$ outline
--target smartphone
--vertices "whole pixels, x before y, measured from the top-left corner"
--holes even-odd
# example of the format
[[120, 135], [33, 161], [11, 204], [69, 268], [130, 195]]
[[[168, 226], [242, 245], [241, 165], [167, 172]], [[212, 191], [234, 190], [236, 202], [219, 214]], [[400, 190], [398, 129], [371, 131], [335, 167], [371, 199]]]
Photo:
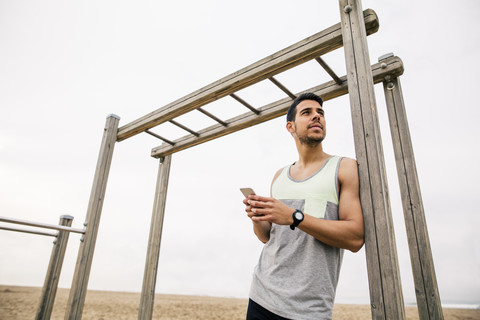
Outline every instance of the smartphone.
[[[246, 198], [250, 195], [255, 194], [255, 193], [252, 188], [240, 188], [240, 189], [242, 193], [245, 197]], [[255, 214], [255, 216], [264, 216], [264, 214]]]
[[254, 190], [251, 188], [240, 188], [240, 190], [245, 197], [246, 198], [250, 195], [255, 194]]

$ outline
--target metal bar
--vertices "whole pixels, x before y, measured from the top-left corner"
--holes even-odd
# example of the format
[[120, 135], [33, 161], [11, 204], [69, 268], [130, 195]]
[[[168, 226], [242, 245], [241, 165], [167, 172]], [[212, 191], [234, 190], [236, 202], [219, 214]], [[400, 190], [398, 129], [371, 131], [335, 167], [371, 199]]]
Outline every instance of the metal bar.
[[175, 143], [155, 133], [154, 133], [149, 130], [145, 130], [145, 132], [165, 142], [173, 146], [174, 144], [175, 146]]
[[43, 228], [56, 230], [63, 231], [73, 232], [82, 234], [86, 233], [84, 229], [78, 229], [64, 226], [56, 225], [41, 223], [33, 222], [24, 220], [9, 218], [4, 217], [0, 217], [0, 221], [3, 222], [11, 223], [30, 226]]
[[[119, 128], [116, 141], [121, 141], [161, 124], [216, 100], [299, 65], [341, 47], [343, 43], [340, 22], [329, 28], [302, 40], [286, 48], [233, 73], [181, 98], [158, 109]], [[376, 14], [372, 9], [368, 9], [363, 12], [365, 22], [364, 26], [368, 35], [377, 32], [380, 25]]]
[[[62, 267], [65, 255], [65, 253], [70, 233], [66, 231], [59, 231], [57, 238], [54, 243], [48, 268], [43, 287], [42, 292], [35, 319], [38, 320], [50, 320], [52, 312]], [[67, 215], [60, 216], [59, 224], [63, 226], [71, 226], [74, 217]]]
[[[211, 140], [264, 122], [286, 114], [291, 102], [291, 98], [285, 98], [259, 108], [260, 114], [254, 114], [247, 112], [231, 119], [227, 120], [228, 126], [226, 127], [216, 124], [199, 131], [200, 137], [194, 137], [190, 135], [182, 137], [174, 141], [175, 145], [173, 146], [165, 144], [152, 149], [151, 156], [156, 158], [160, 158], [165, 156]], [[399, 57], [392, 57], [386, 60], [371, 66], [373, 75], [373, 80], [376, 84], [382, 82], [386, 76], [396, 77], [402, 75], [404, 70], [403, 63]], [[312, 92], [318, 94], [325, 101], [341, 96], [348, 93], [348, 88], [346, 80], [346, 76], [344, 76], [342, 85], [339, 85], [333, 81], [328, 82], [316, 87], [311, 88], [296, 94], [299, 95], [304, 92]], [[385, 65], [384, 69], [381, 65]]]
[[164, 158], [160, 161], [157, 178], [157, 182], [155, 194], [154, 205], [151, 221], [149, 239], [145, 267], [141, 298], [138, 316], [138, 320], [143, 320], [152, 319], [155, 293], [155, 287], [156, 283], [161, 241], [165, 210], [167, 192], [171, 161], [171, 155]]
[[25, 233], [35, 234], [40, 235], [57, 237], [57, 233], [52, 233], [40, 231], [31, 230], [27, 229], [16, 228], [10, 227], [0, 226], [0, 229], [3, 230], [20, 232]]
[[96, 241], [106, 190], [107, 182], [113, 156], [113, 152], [116, 140], [120, 118], [114, 114], [107, 117], [98, 158], [88, 206], [86, 219], [85, 223], [86, 227], [85, 234], [79, 248], [76, 265], [66, 309], [65, 316], [65, 320], [80, 320], [82, 315], [94, 253]]
[[316, 57], [315, 59], [324, 69], [332, 78], [337, 84], [342, 84], [342, 81], [328, 65], [321, 57]]
[[295, 98], [296, 100], [296, 95], [295, 95], [290, 91], [282, 84], [272, 76], [268, 79], [284, 92], [291, 98], [294, 100]]
[[258, 115], [259, 113], [260, 115], [260, 111], [249, 104], [241, 98], [233, 93], [229, 95], [253, 112]]
[[173, 120], [168, 121], [173, 124], [190, 133], [198, 137], [199, 135], [198, 133], [193, 130], [192, 130], [189, 128]]
[[218, 118], [214, 115], [205, 110], [200, 107], [197, 110], [206, 115], [217, 122], [221, 124], [222, 126], [226, 127], [227, 125], [227, 123], [222, 120]]

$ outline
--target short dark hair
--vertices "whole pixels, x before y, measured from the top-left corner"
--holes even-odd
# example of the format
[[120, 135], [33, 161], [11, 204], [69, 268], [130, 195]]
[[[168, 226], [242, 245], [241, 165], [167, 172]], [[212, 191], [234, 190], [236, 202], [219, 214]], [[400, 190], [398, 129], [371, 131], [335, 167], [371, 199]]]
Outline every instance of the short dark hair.
[[312, 100], [318, 102], [323, 108], [323, 101], [320, 96], [317, 95], [313, 93], [303, 93], [295, 99], [289, 108], [287, 114], [287, 122], [289, 121], [293, 121], [295, 120], [296, 112], [296, 106], [301, 102], [305, 100]]

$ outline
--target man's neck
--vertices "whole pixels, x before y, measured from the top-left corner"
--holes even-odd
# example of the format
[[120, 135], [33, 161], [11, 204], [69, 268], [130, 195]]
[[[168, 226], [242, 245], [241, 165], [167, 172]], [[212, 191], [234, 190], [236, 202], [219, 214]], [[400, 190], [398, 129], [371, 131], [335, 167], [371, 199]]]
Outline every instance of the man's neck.
[[297, 144], [297, 148], [299, 156], [298, 165], [302, 167], [306, 168], [312, 165], [314, 166], [321, 162], [325, 162], [324, 161], [331, 156], [327, 154], [323, 150], [322, 143], [317, 144], [319, 145], [313, 147], [301, 144]]

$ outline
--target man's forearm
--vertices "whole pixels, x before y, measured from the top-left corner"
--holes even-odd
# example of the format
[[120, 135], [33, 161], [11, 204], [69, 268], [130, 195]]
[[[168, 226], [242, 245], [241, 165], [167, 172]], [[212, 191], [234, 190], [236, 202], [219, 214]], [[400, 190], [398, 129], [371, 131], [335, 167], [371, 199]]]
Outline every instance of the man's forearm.
[[265, 243], [269, 241], [270, 237], [270, 235], [271, 223], [267, 221], [263, 221], [259, 222], [251, 221], [253, 222], [253, 226], [254, 232], [257, 237], [261, 242]]
[[305, 220], [297, 227], [300, 229], [326, 244], [336, 247], [347, 249], [353, 252], [357, 252], [363, 246], [364, 238], [363, 223], [356, 221], [332, 220], [324, 220], [305, 215]]

